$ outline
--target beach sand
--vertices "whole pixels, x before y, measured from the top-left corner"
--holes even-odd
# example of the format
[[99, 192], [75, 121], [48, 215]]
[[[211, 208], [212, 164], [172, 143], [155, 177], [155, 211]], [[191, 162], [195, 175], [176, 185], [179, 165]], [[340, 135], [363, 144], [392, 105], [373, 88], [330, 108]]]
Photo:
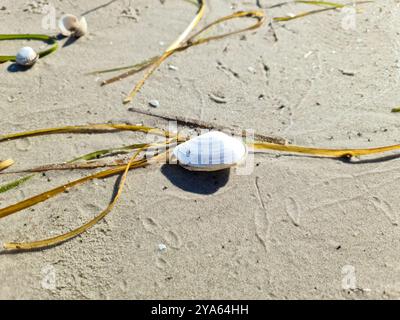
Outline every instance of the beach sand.
[[[155, 165], [130, 172], [122, 197], [111, 214], [87, 232], [61, 245], [40, 251], [0, 255], [0, 299], [303, 299], [319, 298], [328, 299], [400, 298], [399, 227], [398, 160], [375, 157], [348, 162], [331, 159], [268, 153], [255, 155], [253, 173], [239, 176], [234, 170], [208, 174], [192, 173], [173, 165]], [[62, 39], [59, 51], [42, 59], [30, 70], [16, 73], [9, 62], [0, 65], [0, 134], [64, 125], [111, 122], [141, 123], [166, 128], [166, 121], [129, 111], [131, 107], [170, 116], [180, 116], [237, 128], [252, 129], [261, 134], [281, 137], [294, 144], [330, 148], [362, 148], [400, 143], [399, 115], [390, 111], [400, 104], [399, 2], [391, 0], [362, 5], [352, 24], [348, 25], [350, 10], [329, 11], [286, 22], [269, 24], [271, 18], [316, 8], [303, 5], [292, 5], [265, 10], [269, 20], [259, 29], [196, 47], [174, 55], [157, 70], [131, 104], [123, 105], [121, 101], [139, 79], [140, 75], [101, 88], [99, 83], [107, 77], [85, 75], [91, 71], [136, 63], [162, 52], [184, 30], [195, 14], [195, 7], [186, 1], [120, 0], [86, 14], [90, 34], [69, 45]], [[87, 221], [108, 204], [116, 181], [115, 177], [92, 182], [0, 221], [0, 242], [37, 240], [62, 233]], [[93, 135], [56, 135], [1, 143], [0, 158], [16, 160], [15, 170], [50, 163], [62, 162], [91, 151], [139, 142], [142, 136], [131, 132]], [[42, 27], [44, 1], [2, 0], [0, 7], [0, 33], [58, 33]], [[56, 172], [38, 175], [21, 187], [0, 195], [0, 208], [85, 175], [88, 171]], [[202, 25], [239, 10], [259, 9], [254, 1], [224, 1], [210, 0]], [[104, 4], [107, 0], [51, 1], [58, 17], [65, 13], [81, 14]], [[20, 41], [0, 41], [0, 53], [11, 54], [23, 45]], [[232, 26], [245, 26], [245, 21], [216, 27], [219, 32], [232, 30]], [[17, 175], [0, 175], [0, 184], [15, 179]], [[217, 103], [209, 97], [223, 94], [226, 103]], [[147, 105], [154, 98], [161, 104], [156, 110]], [[260, 1], [263, 6], [281, 1]]]

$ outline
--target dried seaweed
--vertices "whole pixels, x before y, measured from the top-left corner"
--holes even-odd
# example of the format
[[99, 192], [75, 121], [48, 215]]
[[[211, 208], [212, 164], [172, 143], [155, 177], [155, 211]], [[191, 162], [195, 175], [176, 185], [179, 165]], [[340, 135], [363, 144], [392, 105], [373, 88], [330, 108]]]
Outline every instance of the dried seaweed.
[[[37, 40], [42, 41], [47, 43], [51, 46], [50, 47], [46, 49], [39, 52], [38, 53], [39, 57], [41, 58], [54, 52], [58, 49], [58, 43], [56, 38], [52, 36], [45, 35], [39, 34], [0, 34], [0, 41], [3, 40]], [[0, 55], [0, 63], [1, 63], [9, 61], [15, 61], [17, 56], [13, 55]]]
[[[66, 127], [37, 130], [2, 136], [0, 143], [9, 139], [18, 139], [23, 137], [48, 134], [65, 133], [92, 132], [88, 129], [90, 128], [96, 132], [100, 130], [107, 130], [114, 129], [115, 132], [121, 129], [150, 133], [161, 134], [166, 137], [165, 142], [152, 144], [141, 144], [133, 145], [136, 151], [129, 161], [120, 165], [115, 162], [108, 165], [114, 167], [98, 172], [70, 182], [7, 207], [0, 209], [0, 219], [8, 216], [47, 200], [69, 189], [83, 184], [94, 179], [101, 179], [120, 174], [122, 175], [118, 187], [117, 192], [113, 197], [106, 209], [93, 219], [78, 228], [64, 234], [54, 237], [37, 241], [24, 243], [16, 242], [6, 243], [2, 246], [7, 250], [25, 250], [41, 248], [56, 245], [72, 238], [82, 233], [94, 225], [108, 214], [116, 204], [123, 189], [129, 169], [130, 170], [144, 167], [152, 163], [160, 161], [166, 158], [169, 148], [186, 140], [187, 138], [160, 129], [142, 126], [121, 125], [107, 124], [97, 124], [99, 125], [77, 126], [70, 126]], [[315, 148], [291, 145], [286, 145], [256, 141], [247, 143], [250, 150], [257, 151], [266, 151], [270, 150], [293, 153], [298, 153], [316, 156], [339, 158], [370, 155], [382, 153], [400, 149], [400, 145], [396, 145], [365, 149], [333, 149]], [[90, 153], [85, 156], [79, 158], [83, 166], [91, 163], [86, 160], [91, 159], [99, 154], [103, 155], [116, 148], [112, 148], [105, 151], [94, 153]], [[140, 154], [150, 148], [155, 148], [161, 145], [164, 151], [137, 159]], [[48, 170], [53, 169], [49, 165]], [[74, 169], [72, 166], [67, 169]], [[27, 176], [24, 180], [31, 177]]]
[[[159, 56], [151, 58], [137, 64], [131, 66], [114, 68], [110, 69], [96, 71], [89, 74], [100, 74], [104, 73], [125, 70], [129, 70], [121, 74], [103, 81], [101, 85], [106, 85], [123, 79], [146, 69], [148, 69], [142, 78], [129, 93], [123, 102], [127, 103], [131, 102], [134, 97], [140, 90], [146, 81], [161, 64], [170, 56], [177, 52], [183, 51], [193, 46], [203, 44], [207, 42], [224, 38], [228, 36], [255, 29], [261, 26], [265, 19], [265, 15], [263, 11], [255, 11], [237, 12], [231, 15], [219, 19], [207, 25], [193, 35], [189, 36], [202, 19], [203, 18], [206, 6], [204, 0], [197, 0], [196, 4], [198, 8], [195, 16], [191, 22], [175, 41], [168, 47], [166, 51]], [[218, 24], [237, 18], [248, 18], [257, 19], [256, 23], [249, 27], [219, 35], [201, 38], [200, 37], [201, 34]]]

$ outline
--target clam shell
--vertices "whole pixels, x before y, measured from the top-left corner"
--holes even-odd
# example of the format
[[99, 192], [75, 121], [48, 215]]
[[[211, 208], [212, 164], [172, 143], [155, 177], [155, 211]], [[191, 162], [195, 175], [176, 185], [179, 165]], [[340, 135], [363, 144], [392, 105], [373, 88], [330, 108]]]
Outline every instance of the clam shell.
[[31, 66], [38, 60], [39, 56], [31, 47], [23, 47], [17, 52], [16, 57], [16, 63], [22, 66]]
[[181, 166], [189, 170], [196, 171], [215, 171], [225, 169], [237, 165], [244, 161], [247, 155], [247, 149], [245, 144], [240, 140], [218, 131], [212, 131], [191, 139], [175, 147], [173, 154], [176, 159]]
[[84, 36], [88, 31], [87, 21], [86, 21], [85, 17], [83, 17], [79, 20], [76, 16], [69, 14], [62, 16], [58, 23], [61, 34], [65, 36], [70, 36], [72, 35], [78, 38]]

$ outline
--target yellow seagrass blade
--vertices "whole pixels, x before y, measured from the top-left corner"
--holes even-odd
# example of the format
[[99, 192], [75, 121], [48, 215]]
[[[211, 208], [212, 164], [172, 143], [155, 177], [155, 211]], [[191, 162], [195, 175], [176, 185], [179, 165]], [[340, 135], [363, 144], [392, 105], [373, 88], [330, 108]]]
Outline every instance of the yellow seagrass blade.
[[374, 148], [360, 149], [331, 149], [315, 148], [299, 146], [291, 145], [282, 145], [270, 143], [262, 142], [258, 142], [256, 141], [247, 145], [255, 150], [272, 150], [286, 152], [295, 153], [299, 153], [318, 156], [333, 157], [339, 158], [344, 157], [349, 157], [362, 156], [382, 153], [386, 152], [400, 149], [400, 145], [394, 145]]
[[9, 159], [5, 160], [0, 160], [0, 171], [4, 170], [8, 168], [14, 164], [14, 161], [12, 159]]

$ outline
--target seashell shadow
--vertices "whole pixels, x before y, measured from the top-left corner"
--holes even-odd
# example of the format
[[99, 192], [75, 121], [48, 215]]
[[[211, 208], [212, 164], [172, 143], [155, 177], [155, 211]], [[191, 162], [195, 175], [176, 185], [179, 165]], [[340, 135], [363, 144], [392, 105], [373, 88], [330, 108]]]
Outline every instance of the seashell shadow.
[[191, 171], [183, 168], [178, 165], [164, 164], [161, 168], [162, 174], [173, 184], [177, 187], [187, 192], [205, 195], [213, 194], [226, 185], [229, 179], [230, 173], [230, 168], [224, 170], [209, 172], [211, 171]]
[[67, 39], [62, 46], [64, 48], [65, 48], [75, 43], [78, 39], [79, 38], [73, 37], [66, 37], [61, 34], [58, 36], [62, 38], [60, 39], [66, 38], [67, 38]]
[[69, 38], [61, 33], [58, 33], [55, 37], [56, 40], [59, 41], [63, 40], [64, 39]]
[[23, 66], [16, 63], [12, 63], [7, 67], [7, 71], [11, 73], [21, 72], [25, 72], [32, 68], [32, 66]]
[[55, 38], [56, 38], [57, 41], [61, 41], [65, 39], [67, 39], [66, 40], [62, 46], [62, 48], [65, 48], [75, 43], [78, 39], [78, 38], [72, 36], [68, 36], [61, 34], [63, 33], [58, 33]]

